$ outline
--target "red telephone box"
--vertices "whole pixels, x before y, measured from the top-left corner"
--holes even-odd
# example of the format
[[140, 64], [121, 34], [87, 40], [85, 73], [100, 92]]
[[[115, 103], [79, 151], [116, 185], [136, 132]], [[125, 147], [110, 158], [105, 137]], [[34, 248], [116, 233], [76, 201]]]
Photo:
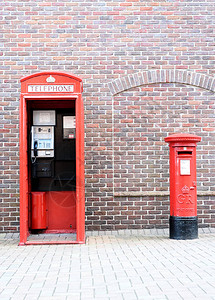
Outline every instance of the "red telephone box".
[[197, 203], [197, 195], [196, 172], [196, 143], [201, 141], [201, 137], [189, 134], [174, 134], [165, 138], [165, 142], [169, 142], [170, 154], [170, 238], [175, 239], [193, 239], [198, 237]]
[[[83, 88], [81, 79], [75, 76], [64, 73], [51, 71], [34, 74], [21, 79], [20, 118], [20, 241], [19, 245], [38, 244], [85, 243], [85, 202], [84, 179], [84, 115], [82, 95]], [[65, 234], [68, 233], [67, 239], [59, 239], [59, 234]], [[48, 239], [48, 234], [58, 234], [55, 238]], [[39, 237], [35, 240], [34, 238], [35, 234]]]

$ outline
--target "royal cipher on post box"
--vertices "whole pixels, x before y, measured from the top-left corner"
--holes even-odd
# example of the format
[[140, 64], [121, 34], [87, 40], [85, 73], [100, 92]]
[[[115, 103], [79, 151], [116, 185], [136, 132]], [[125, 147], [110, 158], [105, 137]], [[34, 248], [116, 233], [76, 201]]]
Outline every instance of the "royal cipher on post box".
[[[20, 116], [20, 245], [37, 244], [85, 243], [85, 207], [84, 203], [85, 199], [84, 186], [84, 116], [82, 94], [83, 87], [81, 79], [73, 75], [60, 72], [49, 71], [34, 74], [21, 79]], [[67, 239], [63, 238], [67, 233]]]
[[169, 142], [170, 154], [170, 223], [169, 221], [170, 229], [170, 238], [175, 239], [194, 239], [198, 237], [197, 201], [197, 193], [196, 170], [196, 150], [197, 142], [201, 142], [201, 137], [190, 134], [174, 134], [165, 138], [165, 142]]

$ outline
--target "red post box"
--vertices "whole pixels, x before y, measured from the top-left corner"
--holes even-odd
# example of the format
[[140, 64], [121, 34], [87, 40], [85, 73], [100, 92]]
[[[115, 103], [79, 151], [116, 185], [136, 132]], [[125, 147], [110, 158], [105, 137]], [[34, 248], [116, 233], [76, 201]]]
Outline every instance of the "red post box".
[[175, 239], [194, 239], [198, 237], [197, 201], [197, 194], [196, 171], [196, 143], [201, 141], [201, 137], [189, 134], [174, 134], [165, 138], [165, 142], [169, 143], [170, 153], [170, 227], [170, 238]]

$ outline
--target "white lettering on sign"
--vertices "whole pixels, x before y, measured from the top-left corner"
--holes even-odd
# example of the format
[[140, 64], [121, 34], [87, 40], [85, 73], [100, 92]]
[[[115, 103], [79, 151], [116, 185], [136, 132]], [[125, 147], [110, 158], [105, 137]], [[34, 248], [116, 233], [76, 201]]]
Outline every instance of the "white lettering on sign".
[[43, 92], [50, 93], [57, 92], [55, 93], [64, 92], [74, 92], [74, 85], [28, 85], [28, 92]]

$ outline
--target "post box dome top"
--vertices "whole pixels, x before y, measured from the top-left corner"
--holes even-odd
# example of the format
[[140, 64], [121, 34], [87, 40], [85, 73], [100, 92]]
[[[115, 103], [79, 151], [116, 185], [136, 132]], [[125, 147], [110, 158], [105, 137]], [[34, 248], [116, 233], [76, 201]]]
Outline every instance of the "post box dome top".
[[173, 134], [165, 138], [165, 142], [199, 142], [201, 141], [201, 137], [193, 134], [177, 133], [179, 134]]

